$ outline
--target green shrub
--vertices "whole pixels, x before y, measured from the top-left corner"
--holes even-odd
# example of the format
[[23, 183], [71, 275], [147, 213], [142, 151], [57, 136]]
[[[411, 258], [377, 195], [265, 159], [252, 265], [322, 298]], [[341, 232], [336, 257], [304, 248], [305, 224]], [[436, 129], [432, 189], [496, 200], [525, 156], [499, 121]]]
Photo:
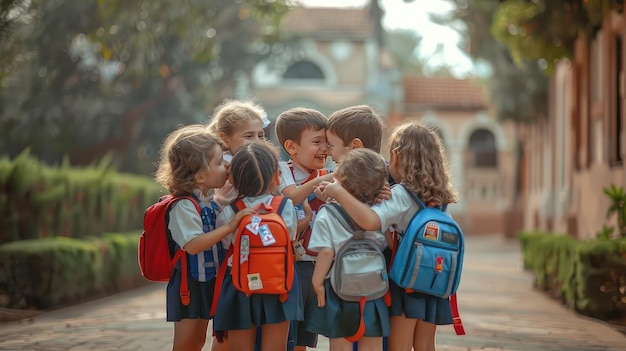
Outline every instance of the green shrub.
[[1, 307], [46, 309], [60, 306], [70, 302], [74, 303], [89, 298], [123, 290], [146, 283], [138, 269], [137, 258], [138, 232], [117, 234], [107, 233], [102, 238], [92, 237], [85, 240], [63, 237], [16, 241], [0, 246], [0, 295], [6, 303]]
[[533, 272], [538, 287], [543, 290], [560, 299], [572, 308], [581, 313], [599, 319], [608, 319], [626, 316], [626, 238], [611, 240], [587, 240], [579, 241], [565, 235], [543, 232], [521, 232], [517, 236], [522, 245], [522, 251], [525, 268]]

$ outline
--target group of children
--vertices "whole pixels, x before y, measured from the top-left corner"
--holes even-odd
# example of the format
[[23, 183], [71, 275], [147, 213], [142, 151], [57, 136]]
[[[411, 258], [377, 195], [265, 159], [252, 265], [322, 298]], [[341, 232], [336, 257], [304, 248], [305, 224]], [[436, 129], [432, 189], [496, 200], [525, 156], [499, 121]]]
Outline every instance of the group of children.
[[[173, 242], [191, 257], [197, 255], [201, 258], [207, 250], [225, 250], [234, 242], [239, 222], [261, 204], [270, 204], [274, 195], [282, 194], [287, 200], [280, 213], [293, 241], [296, 277], [286, 299], [267, 294], [247, 295], [235, 289], [230, 274], [231, 258], [223, 261], [227, 266], [223, 282], [216, 287], [216, 279], [201, 279], [189, 269], [185, 273], [177, 266], [167, 286], [167, 320], [174, 322], [173, 350], [201, 350], [205, 343], [209, 319], [213, 318], [213, 335], [212, 350], [287, 350], [289, 345], [298, 351], [316, 347], [318, 334], [328, 336], [331, 350], [383, 350], [383, 339], [388, 339], [388, 350], [434, 350], [436, 325], [453, 324], [449, 300], [418, 293], [408, 293], [391, 283], [391, 304], [383, 298], [366, 302], [364, 308], [365, 333], [355, 346], [344, 338], [353, 334], [359, 323], [358, 302], [343, 301], [332, 291], [327, 278], [336, 252], [351, 236], [322, 205], [327, 201], [337, 201], [381, 248], [391, 247], [396, 235], [401, 235], [416, 208], [407, 190], [413, 192], [427, 203], [439, 205], [455, 202], [442, 145], [436, 133], [418, 122], [409, 122], [396, 128], [390, 139], [390, 158], [388, 162], [380, 155], [383, 129], [382, 119], [367, 105], [352, 106], [335, 112], [327, 117], [312, 108], [294, 108], [283, 112], [275, 120], [275, 134], [289, 161], [281, 161], [278, 149], [265, 139], [265, 128], [269, 123], [262, 108], [252, 101], [227, 100], [217, 108], [209, 125], [184, 126], [171, 133], [163, 144], [156, 179], [172, 195], [194, 195], [208, 215], [201, 218], [191, 200], [183, 199], [174, 204], [169, 214], [168, 226]], [[179, 290], [183, 273], [188, 275], [190, 303], [184, 306], [180, 301]], [[235, 212], [229, 204], [238, 199], [243, 199], [246, 209]], [[324, 169], [329, 155], [336, 164], [335, 172]], [[216, 290], [219, 295], [211, 310]], [[405, 186], [392, 186], [397, 182]]]

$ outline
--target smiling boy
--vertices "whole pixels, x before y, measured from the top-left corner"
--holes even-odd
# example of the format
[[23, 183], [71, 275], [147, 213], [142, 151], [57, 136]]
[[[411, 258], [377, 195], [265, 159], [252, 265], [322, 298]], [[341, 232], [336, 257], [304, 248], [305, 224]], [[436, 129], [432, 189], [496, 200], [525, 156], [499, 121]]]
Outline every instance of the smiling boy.
[[326, 117], [319, 111], [313, 109], [297, 107], [283, 112], [276, 118], [275, 131], [280, 144], [291, 160], [280, 162], [281, 182], [279, 189], [283, 195], [291, 199], [295, 205], [302, 205], [295, 209], [298, 213], [298, 237], [294, 242], [297, 270], [300, 278], [304, 308], [304, 322], [292, 324], [296, 345], [295, 350], [304, 350], [308, 347], [316, 347], [317, 341], [317, 334], [304, 331], [308, 316], [313, 308], [317, 308], [317, 298], [310, 281], [314, 270], [315, 254], [307, 248], [316, 211], [323, 204], [313, 193], [318, 184], [322, 181], [332, 181], [332, 174], [324, 169], [328, 154], [328, 148], [326, 136]]

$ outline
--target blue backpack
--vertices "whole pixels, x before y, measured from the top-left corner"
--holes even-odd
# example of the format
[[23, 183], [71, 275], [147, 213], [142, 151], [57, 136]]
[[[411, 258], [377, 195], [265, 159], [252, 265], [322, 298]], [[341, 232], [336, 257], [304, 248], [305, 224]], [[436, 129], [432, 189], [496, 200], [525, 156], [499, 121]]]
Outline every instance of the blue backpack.
[[447, 207], [428, 207], [414, 194], [410, 190], [405, 188], [419, 207], [402, 236], [395, 251], [389, 274], [389, 278], [401, 287], [410, 291], [415, 291], [443, 298], [448, 298], [456, 292], [459, 285], [463, 262], [464, 252], [464, 237], [461, 229], [454, 219], [445, 211]]

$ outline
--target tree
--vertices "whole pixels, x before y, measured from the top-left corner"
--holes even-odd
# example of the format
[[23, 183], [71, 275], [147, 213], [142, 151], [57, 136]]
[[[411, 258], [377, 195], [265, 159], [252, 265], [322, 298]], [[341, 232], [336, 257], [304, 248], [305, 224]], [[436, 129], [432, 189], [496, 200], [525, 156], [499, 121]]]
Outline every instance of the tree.
[[16, 154], [29, 146], [32, 153], [45, 161], [57, 162], [67, 154], [73, 164], [86, 164], [99, 159], [107, 153], [113, 153], [116, 165], [121, 169], [139, 171], [153, 168], [154, 154], [166, 133], [174, 129], [176, 125], [205, 121], [213, 106], [232, 91], [235, 71], [248, 71], [259, 57], [268, 53], [272, 40], [277, 40], [279, 21], [289, 9], [286, 0], [266, 1], [194, 0], [141, 2], [117, 0], [100, 0], [96, 2], [73, 0], [44, 1], [32, 0], [27, 10], [35, 14], [30, 21], [24, 21], [19, 40], [22, 44], [20, 55], [34, 58], [5, 80], [5, 89], [0, 92], [0, 135], [5, 142], [0, 147], [0, 153]]

